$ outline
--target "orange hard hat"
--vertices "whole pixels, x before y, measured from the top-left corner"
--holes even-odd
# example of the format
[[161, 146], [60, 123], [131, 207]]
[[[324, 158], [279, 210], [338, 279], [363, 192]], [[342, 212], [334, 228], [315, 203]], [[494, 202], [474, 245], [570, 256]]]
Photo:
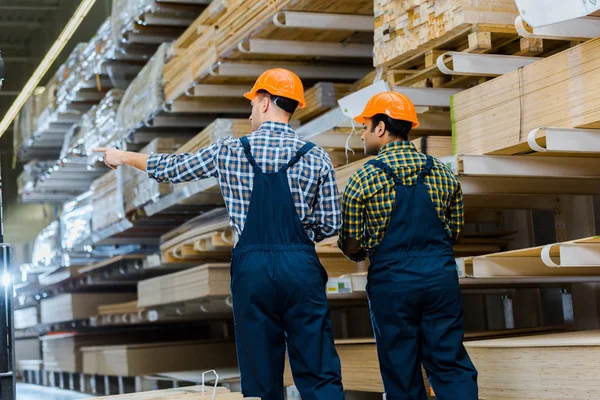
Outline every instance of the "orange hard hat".
[[272, 95], [287, 98], [298, 102], [298, 108], [304, 108], [306, 104], [303, 85], [299, 77], [291, 71], [280, 68], [274, 68], [266, 71], [260, 75], [251, 91], [243, 96], [250, 100], [253, 100], [259, 90], [264, 90]]
[[412, 122], [412, 127], [415, 128], [419, 126], [416, 110], [414, 104], [405, 96], [396, 92], [382, 92], [372, 97], [367, 104], [363, 112], [358, 116], [353, 119], [360, 124], [364, 124], [366, 118], [371, 118], [378, 114], [384, 114], [393, 119]]

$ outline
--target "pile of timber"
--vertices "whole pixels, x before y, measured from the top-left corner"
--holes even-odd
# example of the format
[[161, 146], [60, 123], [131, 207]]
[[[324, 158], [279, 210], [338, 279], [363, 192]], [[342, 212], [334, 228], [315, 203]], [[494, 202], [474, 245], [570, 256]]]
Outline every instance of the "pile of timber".
[[544, 400], [555, 400], [569, 398], [583, 399], [596, 397], [600, 390], [600, 383], [597, 378], [600, 368], [597, 362], [600, 352], [600, 331], [584, 331], [512, 338], [476, 341], [465, 343], [467, 350], [479, 373], [478, 380], [480, 398], [494, 400], [525, 398]]
[[38, 183], [48, 172], [52, 168], [56, 165], [56, 160], [51, 160], [43, 161], [37, 160], [33, 160], [23, 166], [23, 171], [19, 176], [17, 180], [18, 190], [19, 197], [22, 203], [26, 203], [31, 199], [33, 202], [36, 197]]
[[[217, 61], [225, 60], [247, 60], [265, 70], [274, 66], [272, 62], [258, 61], [270, 58], [262, 54], [254, 54], [246, 50], [244, 46], [252, 46], [252, 39], [298, 40], [308, 42], [357, 43], [365, 43], [371, 40], [370, 34], [357, 34], [351, 31], [314, 30], [276, 28], [272, 20], [276, 13], [284, 11], [296, 11], [364, 15], [372, 15], [372, 6], [370, 2], [359, 1], [337, 0], [326, 3], [321, 2], [281, 0], [270, 1], [260, 0], [231, 0], [220, 2], [209, 8], [199, 17], [176, 45], [176, 57], [166, 65], [164, 71], [165, 93], [167, 101], [175, 100], [198, 83], [219, 83], [230, 82], [251, 84], [258, 74], [254, 72], [244, 76], [243, 72], [235, 78], [220, 77], [218, 72], [214, 71]], [[359, 77], [348, 73], [348, 65], [335, 64], [339, 67], [338, 74], [330, 79], [354, 81], [370, 71], [367, 62]], [[281, 60], [286, 58], [294, 60], [300, 59], [313, 60], [314, 56], [302, 56], [293, 54], [281, 54], [270, 57], [282, 65]], [[306, 63], [300, 62], [296, 64], [285, 63], [287, 67], [298, 66], [306, 66]], [[359, 59], [352, 67], [355, 72], [361, 64]], [[244, 43], [249, 38], [251, 43]], [[193, 32], [194, 27], [198, 32]]]
[[[518, 154], [532, 151], [527, 142], [529, 131], [542, 127], [585, 128], [598, 128], [600, 120], [597, 74], [600, 67], [600, 39], [594, 39], [580, 45], [522, 68], [455, 95], [452, 104], [452, 125], [454, 141], [453, 154]], [[537, 137], [538, 144], [544, 146], [546, 137], [542, 134]]]
[[215, 388], [208, 386], [193, 386], [182, 388], [159, 390], [148, 392], [137, 393], [104, 397], [91, 399], [92, 400], [155, 400], [168, 399], [189, 400], [256, 400], [260, 400], [259, 398], [249, 397], [245, 397], [240, 393], [232, 392], [228, 389], [224, 387], [219, 387]]
[[128, 302], [112, 304], [102, 305], [98, 306], [98, 315], [102, 316], [107, 315], [134, 313], [140, 311], [137, 300]]
[[224, 263], [220, 264], [214, 263], [210, 263], [194, 268], [142, 281], [138, 283], [138, 307], [142, 308], [147, 307], [163, 305], [193, 300], [198, 300], [213, 297], [221, 297], [230, 295], [230, 289], [229, 285], [230, 279], [229, 264]]
[[520, 280], [536, 277], [559, 277], [563, 279], [570, 276], [590, 277], [592, 281], [600, 275], [600, 260], [597, 249], [600, 238], [596, 237], [590, 237], [566, 242], [531, 248], [515, 250], [465, 259], [465, 273], [467, 277], [478, 278], [510, 278]]
[[[147, 173], [138, 170], [133, 168], [124, 168], [122, 172], [122, 181], [125, 211], [126, 215], [137, 209], [162, 197], [171, 192], [172, 185], [168, 183], [159, 183], [153, 179], [149, 178]], [[159, 138], [153, 140], [150, 144], [139, 152], [146, 154], [155, 153], [172, 153], [187, 141], [185, 139], [163, 138]]]
[[176, 1], [144, 0], [113, 0], [112, 5], [111, 30], [112, 40], [118, 44], [120, 50], [126, 54], [131, 52], [131, 47], [139, 44], [154, 45], [154, 50], [160, 44], [176, 40], [206, 7], [207, 0], [181, 0]]
[[122, 174], [123, 168], [110, 171], [94, 181], [91, 186], [92, 196], [92, 206], [94, 211], [92, 215], [92, 231], [96, 232], [108, 227], [124, 219], [125, 215], [123, 196]]
[[39, 321], [38, 308], [36, 307], [29, 307], [24, 309], [14, 310], [14, 325], [15, 329], [25, 329], [37, 325]]
[[216, 368], [237, 366], [235, 345], [233, 341], [186, 341], [182, 342], [168, 342], [106, 346], [91, 346], [82, 348], [83, 360], [83, 373], [113, 376], [141, 376], [164, 372], [172, 372], [190, 370], [210, 370]]
[[62, 257], [63, 253], [60, 238], [60, 226], [59, 221], [53, 221], [38, 234], [34, 242], [32, 254], [31, 265], [32, 271], [44, 272], [52, 270], [62, 265]]
[[40, 302], [41, 306], [41, 322], [47, 324], [86, 319], [97, 314], [98, 306], [105, 304], [110, 304], [116, 301], [130, 301], [136, 298], [135, 293], [70, 293], [68, 294], [61, 294], [54, 297], [45, 299]]
[[448, 48], [448, 43], [460, 39], [466, 39], [467, 34], [476, 31], [484, 33], [497, 33], [510, 32], [516, 39], [516, 32], [514, 26], [515, 19], [519, 14], [515, 2], [511, 0], [450, 0], [441, 2], [433, 0], [375, 0], [375, 31], [374, 62], [375, 66], [394, 66], [437, 47]]
[[305, 97], [307, 105], [304, 109], [298, 109], [294, 114], [292, 118], [301, 122], [301, 123], [305, 123], [317, 117], [334, 108], [338, 105], [337, 101], [351, 93], [352, 84], [348, 84], [325, 82], [320, 82], [305, 91]]
[[[93, 209], [91, 199], [92, 192], [88, 191], [73, 201], [64, 205], [60, 216], [61, 234], [61, 241], [64, 251], [69, 254], [70, 258], [74, 257], [75, 253], [86, 253], [85, 258], [91, 255], [83, 248], [90, 244], [92, 232], [92, 221]], [[88, 259], [87, 262], [92, 261]]]
[[209, 125], [179, 149], [178, 153], [193, 153], [216, 142], [220, 139], [230, 137], [238, 138], [250, 134], [252, 131], [251, 122], [247, 119], [235, 119], [217, 118]]
[[38, 276], [38, 282], [40, 286], [51, 286], [64, 281], [81, 276], [79, 272], [80, 266], [76, 265], [71, 265], [58, 268], [50, 273], [45, 273]]

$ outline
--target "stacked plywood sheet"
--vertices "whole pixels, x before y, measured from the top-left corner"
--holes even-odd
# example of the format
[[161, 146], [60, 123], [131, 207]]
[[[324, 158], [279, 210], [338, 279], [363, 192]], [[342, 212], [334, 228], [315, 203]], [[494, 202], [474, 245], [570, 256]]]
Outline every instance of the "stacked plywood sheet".
[[92, 196], [92, 206], [94, 211], [92, 215], [92, 231], [98, 231], [111, 225], [123, 219], [125, 215], [122, 190], [124, 188], [120, 185], [121, 177], [121, 169], [111, 171], [102, 176], [94, 181], [91, 186]]
[[251, 122], [247, 119], [230, 119], [220, 118], [215, 120], [192, 139], [180, 148], [178, 152], [183, 153], [193, 153], [215, 142], [219, 139], [229, 137], [234, 137], [238, 138], [246, 135], [252, 132]]
[[597, 378], [600, 373], [600, 365], [597, 361], [600, 354], [600, 331], [585, 331], [534, 336], [467, 342], [465, 346], [479, 373], [478, 380], [480, 398], [493, 400], [516, 399], [554, 400], [565, 399], [584, 399], [597, 397], [600, 392], [600, 382]]
[[474, 25], [483, 24], [488, 31], [514, 30], [514, 19], [519, 15], [517, 7], [513, 0], [448, 0], [444, 1], [426, 0], [375, 0], [375, 33], [374, 62], [376, 66], [387, 66], [397, 64], [417, 54], [425, 52], [471, 31]]
[[14, 310], [14, 325], [15, 329], [23, 329], [27, 328], [32, 327], [38, 324], [39, 320], [38, 311], [37, 307], [29, 307], [24, 309]]
[[419, 138], [412, 141], [418, 151], [432, 156], [438, 158], [452, 155], [452, 138], [443, 136], [424, 136]]
[[341, 99], [349, 94], [352, 85], [348, 84], [333, 83], [327, 82], [322, 82], [305, 91], [305, 97], [307, 104], [306, 108], [297, 110], [294, 114], [292, 118], [303, 123], [315, 118], [338, 105], [337, 100]]
[[[515, 154], [532, 151], [527, 142], [529, 132], [534, 129], [547, 126], [553, 127], [600, 128], [600, 83], [598, 71], [600, 67], [600, 39], [595, 39], [507, 74], [455, 95], [452, 102], [452, 120], [454, 145], [453, 154]], [[538, 144], [543, 145], [546, 138], [542, 135], [538, 137]]]
[[42, 323], [53, 323], [83, 319], [86, 319], [96, 314], [99, 305], [108, 304], [121, 301], [130, 301], [135, 299], [135, 293], [84, 293], [76, 294], [63, 294], [50, 298], [41, 301], [41, 319]]
[[[168, 183], [159, 183], [153, 179], [149, 178], [147, 173], [138, 170], [133, 168], [125, 168], [122, 172], [122, 181], [126, 215], [144, 205], [154, 201], [171, 192], [171, 185]], [[172, 153], [188, 140], [184, 139], [167, 138], [155, 139], [140, 152], [145, 154], [156, 153]]]
[[[333, 42], [354, 42], [353, 31], [327, 31], [325, 26], [323, 30], [289, 30], [276, 28], [272, 22], [273, 16], [280, 11], [324, 12], [345, 14], [368, 15], [372, 13], [372, 3], [368, 2], [352, 0], [322, 2], [281, 0], [270, 1], [260, 0], [228, 0], [225, 5], [208, 9], [198, 18], [202, 21], [194, 24], [200, 34], [188, 31], [180, 44], [178, 53], [174, 59], [166, 65], [164, 71], [165, 93], [167, 101], [175, 100], [197, 83], [223, 83], [223, 78], [215, 77], [211, 70], [217, 61], [227, 58], [234, 60], [244, 59], [268, 69], [275, 65], [271, 62], [259, 62], [270, 57], [260, 54], [251, 54], [239, 48], [240, 43], [249, 37], [267, 39]], [[300, 59], [315, 59], [295, 54], [290, 56], [285, 54], [273, 57], [279, 61], [283, 58]], [[236, 78], [238, 83], [251, 83], [257, 76]], [[305, 62], [296, 65], [306, 66]], [[358, 34], [359, 40], [365, 39]]]
[[142, 281], [138, 283], [138, 307], [147, 307], [200, 299], [211, 297], [228, 296], [230, 293], [229, 283], [230, 279], [229, 264], [221, 264], [211, 263], [183, 271], [154, 278]]
[[83, 373], [116, 376], [139, 376], [165, 372], [191, 370], [208, 370], [223, 367], [237, 366], [235, 343], [231, 341], [199, 341], [197, 342], [177, 342], [138, 344], [113, 346], [86, 347], [82, 348], [83, 358]]
[[249, 400], [261, 400], [257, 398], [244, 397], [241, 393], [230, 392], [226, 387], [217, 387], [216, 389], [211, 386], [196, 386], [173, 389], [159, 390], [148, 392], [119, 395], [97, 398], [90, 400], [157, 400], [168, 399], [189, 400]]
[[41, 345], [39, 337], [27, 337], [25, 338], [15, 338], [15, 361], [19, 362], [23, 360], [42, 360]]
[[115, 304], [101, 305], [98, 308], [98, 315], [110, 315], [117, 314], [134, 313], [140, 311], [137, 300], [129, 302]]

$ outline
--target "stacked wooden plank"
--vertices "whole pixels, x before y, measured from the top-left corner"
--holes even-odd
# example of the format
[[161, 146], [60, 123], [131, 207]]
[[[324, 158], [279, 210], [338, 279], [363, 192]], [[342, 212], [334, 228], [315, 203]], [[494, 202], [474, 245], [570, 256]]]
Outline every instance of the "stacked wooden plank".
[[83, 356], [83, 372], [87, 374], [93, 374], [113, 376], [139, 376], [165, 372], [189, 370], [208, 370], [223, 367], [231, 367], [237, 365], [235, 343], [231, 341], [198, 341], [196, 342], [170, 342], [109, 346], [85, 347], [81, 349]]
[[102, 176], [94, 181], [91, 186], [92, 196], [92, 206], [95, 211], [92, 215], [92, 231], [98, 231], [109, 226], [123, 219], [125, 215], [122, 190], [124, 190], [120, 184], [122, 167], [121, 169], [111, 171]]
[[[147, 173], [131, 168], [125, 168], [122, 172], [122, 180], [125, 209], [125, 213], [128, 214], [133, 211], [146, 204], [153, 202], [171, 192], [172, 185], [168, 183], [159, 183], [153, 179], [149, 178]], [[168, 138], [159, 138], [153, 140], [150, 144], [140, 151], [140, 153], [148, 154], [153, 153], [169, 154], [174, 152], [183, 144], [187, 141], [186, 139]]]
[[38, 311], [38, 307], [29, 307], [24, 309], [14, 310], [14, 325], [15, 329], [25, 329], [37, 325], [39, 321]]
[[375, 31], [374, 64], [378, 66], [392, 66], [408, 59], [413, 56], [435, 48], [471, 31], [474, 25], [485, 25], [486, 31], [514, 31], [514, 21], [519, 14], [515, 2], [511, 0], [450, 0], [441, 2], [433, 0], [375, 0]]
[[327, 111], [336, 107], [337, 107], [337, 100], [346, 96], [350, 93], [351, 84], [347, 84], [326, 82], [320, 82], [311, 88], [305, 91], [305, 97], [307, 104], [306, 108], [296, 110], [292, 118], [301, 122], [301, 123], [305, 123], [321, 115]]
[[[223, 83], [223, 79], [218, 77], [211, 79], [209, 71], [217, 61], [226, 58], [252, 60], [254, 64], [261, 65], [266, 69], [275, 66], [272, 62], [262, 63], [256, 60], [265, 59], [264, 55], [259, 54], [255, 55], [239, 51], [238, 44], [249, 37], [265, 39], [274, 38], [281, 40], [352, 42], [353, 33], [348, 31], [313, 31], [276, 29], [272, 22], [273, 16], [279, 11], [287, 10], [313, 12], [325, 12], [347, 14], [370, 15], [372, 8], [371, 2], [355, 1], [332, 1], [325, 3], [320, 2], [281, 0], [270, 1], [260, 0], [243, 1], [231, 0], [226, 3], [226, 9], [215, 14], [213, 9], [209, 15], [200, 15], [201, 22], [194, 24], [202, 33], [198, 35], [188, 34], [183, 41], [188, 46], [166, 65], [164, 71], [165, 93], [167, 101], [174, 101], [195, 84], [201, 82]], [[256, 76], [237, 78], [237, 82], [250, 83], [257, 78]], [[206, 24], [215, 24], [219, 29], [215, 29]], [[280, 60], [286, 56], [279, 55], [275, 60]], [[195, 37], [193, 44], [188, 43]], [[296, 54], [292, 58], [300, 58]]]
[[79, 270], [80, 266], [76, 265], [71, 265], [59, 268], [46, 274], [42, 274], [38, 276], [38, 281], [39, 285], [44, 286], [50, 286], [70, 279], [80, 277]]
[[54, 297], [45, 299], [41, 301], [41, 322], [46, 324], [86, 319], [96, 314], [99, 305], [108, 304], [120, 301], [130, 301], [135, 299], [135, 293], [69, 293], [67, 294], [61, 294]]
[[180, 148], [178, 152], [181, 153], [193, 153], [215, 142], [220, 139], [228, 137], [234, 137], [238, 138], [246, 135], [252, 132], [251, 122], [247, 119], [231, 119], [219, 118], [214, 120], [211, 124], [204, 129], [197, 135]]
[[190, 387], [152, 391], [150, 392], [137, 393], [122, 395], [117, 395], [91, 399], [92, 400], [158, 400], [175, 398], [179, 400], [241, 400], [245, 399], [250, 400], [260, 400], [257, 398], [244, 397], [241, 393], [230, 392], [226, 387], [217, 387], [216, 389], [210, 386], [194, 386]]
[[468, 352], [479, 372], [478, 381], [480, 398], [493, 400], [514, 399], [524, 399], [555, 400], [569, 398], [577, 399], [594, 398], [600, 391], [600, 383], [597, 378], [600, 372], [597, 360], [600, 355], [600, 331], [585, 331], [512, 338], [477, 341], [464, 343]]
[[418, 151], [432, 156], [438, 158], [452, 155], [452, 138], [443, 136], [423, 136], [412, 141]]
[[121, 314], [138, 312], [140, 310], [138, 306], [138, 302], [139, 301], [135, 300], [129, 302], [112, 304], [102, 305], [98, 306], [98, 315], [106, 315]]
[[138, 283], [138, 307], [147, 307], [202, 299], [212, 297], [228, 296], [230, 293], [229, 280], [230, 282], [229, 264], [224, 264], [211, 263], [187, 270], [142, 281]]
[[[531, 130], [545, 126], [556, 127], [595, 128], [600, 127], [600, 102], [598, 72], [600, 65], [600, 39], [595, 39], [527, 66], [455, 95], [452, 104], [452, 117], [454, 148], [453, 154], [515, 154], [532, 151], [526, 141]], [[538, 144], [544, 145], [544, 134], [538, 137]]]

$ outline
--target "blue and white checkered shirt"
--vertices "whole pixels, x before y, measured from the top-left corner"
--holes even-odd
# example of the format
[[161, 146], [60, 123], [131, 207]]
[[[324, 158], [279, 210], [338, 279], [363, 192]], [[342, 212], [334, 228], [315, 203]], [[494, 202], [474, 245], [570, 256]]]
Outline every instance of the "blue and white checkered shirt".
[[[168, 181], [178, 183], [213, 177], [218, 177], [222, 192], [232, 225], [239, 235], [243, 230], [250, 201], [253, 184], [253, 171], [245, 156], [239, 139], [230, 137], [218, 141], [194, 154], [189, 153], [173, 154], [151, 154], [148, 159], [147, 172], [150, 177], [160, 182]], [[316, 146], [287, 171], [288, 179], [298, 215], [311, 239], [318, 242], [328, 237], [336, 235], [341, 225], [341, 213], [340, 200], [333, 165], [327, 152]], [[288, 162], [306, 142], [303, 138], [297, 135], [288, 124], [274, 122], [264, 122], [258, 130], [248, 136], [253, 155], [261, 169], [266, 173], [275, 172]]]

